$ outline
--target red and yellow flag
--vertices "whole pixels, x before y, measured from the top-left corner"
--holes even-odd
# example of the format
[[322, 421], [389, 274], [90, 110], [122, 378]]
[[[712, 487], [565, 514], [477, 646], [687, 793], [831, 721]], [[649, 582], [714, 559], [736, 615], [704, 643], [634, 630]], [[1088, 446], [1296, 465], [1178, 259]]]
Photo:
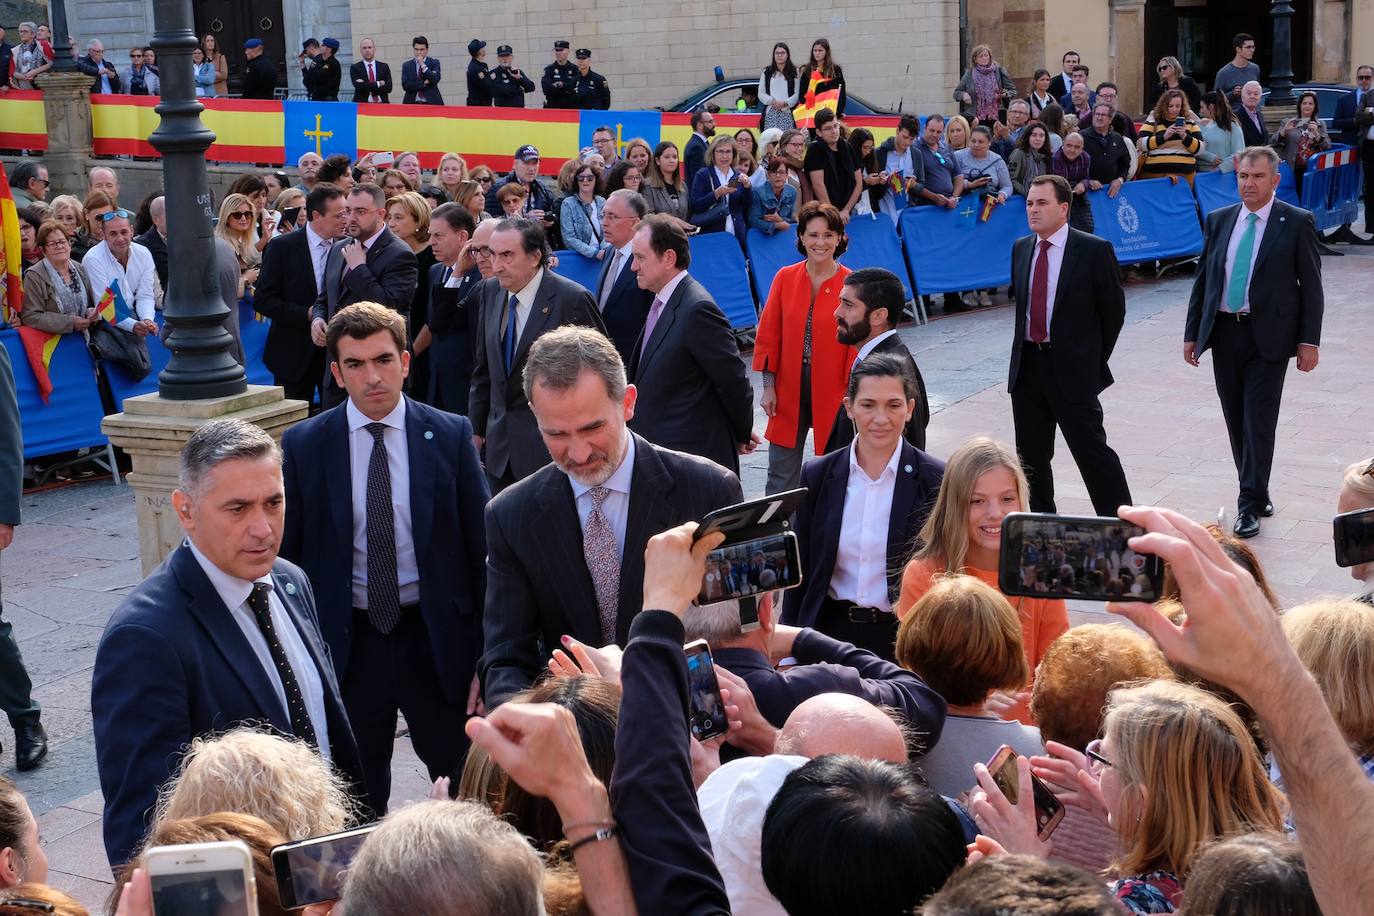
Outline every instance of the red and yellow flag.
[[[6, 322], [16, 324], [23, 309], [23, 296], [21, 272], [22, 262], [22, 246], [17, 209], [3, 164], [0, 162], [0, 244], [3, 250], [5, 296], [3, 301]], [[48, 368], [61, 335], [46, 332], [30, 327], [19, 325], [18, 332], [45, 404], [53, 389]]]
[[833, 87], [820, 92], [819, 85], [826, 80], [819, 70], [811, 70], [809, 83], [797, 107], [793, 109], [794, 121], [799, 129], [813, 128], [815, 116], [821, 109], [838, 110], [840, 91], [838, 87]]

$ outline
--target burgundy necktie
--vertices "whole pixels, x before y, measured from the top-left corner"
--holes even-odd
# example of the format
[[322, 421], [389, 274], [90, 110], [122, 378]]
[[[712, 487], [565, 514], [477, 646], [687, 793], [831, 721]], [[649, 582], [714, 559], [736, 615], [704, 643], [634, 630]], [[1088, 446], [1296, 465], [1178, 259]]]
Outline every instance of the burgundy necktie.
[[1048, 252], [1052, 242], [1043, 239], [1039, 244], [1039, 254], [1035, 261], [1032, 277], [1031, 288], [1030, 341], [1043, 344], [1048, 335]]
[[[371, 61], [367, 62], [369, 83], [375, 86], [376, 82], [376, 78], [374, 65]], [[370, 101], [377, 102], [378, 97], [375, 93], [370, 95]]]

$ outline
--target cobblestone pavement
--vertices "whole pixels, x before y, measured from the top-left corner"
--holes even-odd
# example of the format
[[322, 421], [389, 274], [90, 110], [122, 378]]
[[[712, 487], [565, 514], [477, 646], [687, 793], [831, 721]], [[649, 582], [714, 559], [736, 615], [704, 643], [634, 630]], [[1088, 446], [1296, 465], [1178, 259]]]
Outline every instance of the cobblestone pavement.
[[[44, 765], [32, 773], [14, 774], [9, 732], [0, 766], [25, 792], [39, 820], [51, 864], [51, 882], [95, 907], [109, 891], [110, 876], [100, 839], [101, 798], [96, 774], [89, 706], [90, 677], [95, 648], [108, 614], [139, 580], [138, 541], [131, 492], [103, 480], [25, 496], [23, 525], [3, 557], [4, 605], [32, 674], [53, 751]], [[1354, 583], [1333, 563], [1330, 526], [1343, 466], [1374, 453], [1374, 400], [1367, 391], [1371, 376], [1368, 329], [1374, 326], [1374, 304], [1365, 285], [1374, 267], [1374, 248], [1346, 249], [1348, 256], [1323, 258], [1327, 306], [1320, 366], [1312, 375], [1289, 371], [1283, 402], [1272, 490], [1277, 510], [1254, 543], [1284, 603], [1353, 591]], [[1103, 397], [1109, 441], [1121, 455], [1136, 502], [1168, 505], [1202, 521], [1213, 521], [1222, 507], [1233, 515], [1237, 484], [1209, 367], [1192, 369], [1181, 358], [1181, 336], [1191, 275], [1176, 273], [1129, 283], [1127, 322], [1111, 364], [1118, 382]], [[943, 457], [970, 435], [985, 433], [1010, 441], [1013, 435], [1009, 398], [1005, 391], [1012, 316], [1008, 304], [902, 329], [927, 381], [935, 413], [929, 432], [930, 452]], [[1060, 511], [1092, 513], [1079, 474], [1061, 440], [1054, 465]], [[405, 737], [397, 739], [394, 800], [422, 799], [427, 783]], [[743, 462], [745, 493], [762, 493], [767, 455], [763, 449]], [[1079, 605], [1071, 613], [1078, 622], [1105, 619], [1093, 605]]]

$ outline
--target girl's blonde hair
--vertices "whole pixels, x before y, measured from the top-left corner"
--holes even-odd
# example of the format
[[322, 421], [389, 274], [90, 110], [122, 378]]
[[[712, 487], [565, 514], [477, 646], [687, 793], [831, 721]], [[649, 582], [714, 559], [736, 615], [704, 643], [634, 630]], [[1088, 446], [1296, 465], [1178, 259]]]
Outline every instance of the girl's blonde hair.
[[1122, 852], [1111, 868], [1116, 875], [1127, 876], [1163, 869], [1185, 877], [1199, 848], [1213, 839], [1236, 833], [1283, 829], [1284, 799], [1270, 781], [1263, 762], [1241, 718], [1222, 700], [1199, 688], [1175, 682], [1159, 681], [1118, 689], [1110, 692], [1104, 730], [1109, 744], [1111, 763], [1122, 784], [1121, 801], [1113, 814]]
[[1028, 485], [1017, 456], [1011, 447], [987, 437], [973, 437], [959, 447], [949, 458], [934, 506], [918, 537], [920, 546], [913, 559], [936, 561], [951, 573], [963, 572], [968, 548], [968, 523], [969, 505], [974, 487], [983, 474], [1002, 467], [1013, 473], [1021, 511], [1028, 505]]
[[467, 180], [468, 176], [468, 171], [466, 162], [462, 157], [455, 153], [451, 152], [445, 152], [441, 158], [435, 171], [435, 184], [439, 185], [448, 194], [448, 187], [443, 185], [442, 172], [445, 162], [454, 161], [458, 163], [460, 167], [459, 176], [454, 186], [459, 182]]

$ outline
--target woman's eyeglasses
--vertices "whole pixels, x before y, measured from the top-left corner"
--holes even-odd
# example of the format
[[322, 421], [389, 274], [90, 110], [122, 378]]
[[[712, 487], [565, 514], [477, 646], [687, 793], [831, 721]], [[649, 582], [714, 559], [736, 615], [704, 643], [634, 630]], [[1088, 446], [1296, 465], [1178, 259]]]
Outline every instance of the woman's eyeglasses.
[[1087, 759], [1087, 769], [1093, 776], [1100, 776], [1104, 769], [1115, 768], [1114, 764], [1100, 753], [1101, 739], [1094, 739], [1085, 749], [1085, 755]]
[[235, 211], [229, 214], [230, 218], [246, 219], [251, 218], [253, 212], [251, 211]]
[[595, 174], [585, 174], [583, 175], [578, 175], [575, 179], [579, 182], [594, 182], [597, 180]]

